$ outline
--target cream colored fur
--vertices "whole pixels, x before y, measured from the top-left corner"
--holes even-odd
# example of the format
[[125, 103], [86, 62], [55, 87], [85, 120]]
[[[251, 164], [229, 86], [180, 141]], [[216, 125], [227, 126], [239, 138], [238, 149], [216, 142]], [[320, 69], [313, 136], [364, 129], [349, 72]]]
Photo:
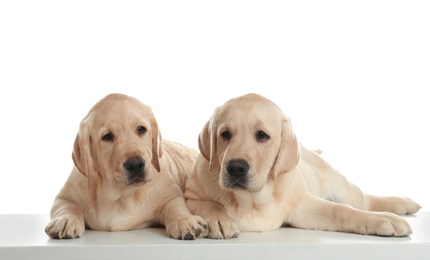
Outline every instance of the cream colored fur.
[[[363, 193], [357, 186], [351, 183], [320, 156], [321, 150], [311, 151], [298, 142], [290, 121], [274, 103], [264, 97], [254, 94], [248, 94], [231, 100], [216, 109], [214, 113], [203, 129], [199, 137], [200, 153], [193, 173], [187, 182], [185, 196], [189, 207], [192, 213], [203, 217], [209, 224], [208, 238], [227, 239], [238, 236], [241, 231], [266, 231], [278, 229], [282, 226], [289, 225], [297, 228], [347, 232], [385, 236], [408, 236], [413, 232], [406, 220], [397, 215], [416, 213], [421, 207], [411, 199], [400, 197], [380, 197]], [[232, 167], [232, 161], [240, 162], [239, 167]], [[241, 171], [244, 176], [236, 179], [235, 175]], [[234, 168], [240, 169], [234, 174], [229, 172]]]
[[[149, 107], [134, 98], [119, 94], [111, 94], [99, 101], [82, 121], [74, 144], [73, 159], [75, 165], [67, 181], [55, 199], [51, 211], [51, 221], [46, 228], [46, 233], [52, 238], [76, 238], [83, 235], [86, 227], [93, 230], [120, 231], [144, 228], [155, 225], [164, 225], [171, 237], [181, 239], [193, 239], [203, 236], [206, 224], [202, 218], [192, 215], [186, 206], [183, 194], [186, 179], [193, 169], [198, 152], [177, 143], [162, 140], [155, 117]], [[143, 167], [134, 174], [126, 169], [126, 160], [140, 160], [144, 161]]]

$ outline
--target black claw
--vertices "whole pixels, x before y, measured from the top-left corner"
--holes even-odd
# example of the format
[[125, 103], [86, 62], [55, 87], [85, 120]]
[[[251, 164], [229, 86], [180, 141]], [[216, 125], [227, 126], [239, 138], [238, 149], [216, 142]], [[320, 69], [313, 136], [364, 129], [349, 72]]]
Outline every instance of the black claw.
[[200, 236], [202, 230], [199, 228], [195, 230], [195, 236], [198, 237]]
[[186, 240], [193, 240], [194, 239], [192, 234], [188, 233], [184, 236], [185, 241]]

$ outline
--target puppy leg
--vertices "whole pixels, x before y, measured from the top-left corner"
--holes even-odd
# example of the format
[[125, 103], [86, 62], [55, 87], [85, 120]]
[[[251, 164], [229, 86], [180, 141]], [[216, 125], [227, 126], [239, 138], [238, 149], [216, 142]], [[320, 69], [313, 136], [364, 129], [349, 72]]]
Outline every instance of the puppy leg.
[[348, 232], [366, 235], [390, 236], [397, 237], [409, 236], [412, 232], [410, 225], [402, 218], [394, 214], [386, 212], [373, 212], [355, 209], [347, 205], [334, 203], [312, 196], [307, 196], [301, 200], [299, 207], [287, 218], [287, 223], [294, 227], [306, 229], [322, 230]]
[[232, 219], [228, 215], [223, 207], [219, 204], [214, 202], [198, 200], [188, 199], [187, 204], [190, 209], [193, 213], [201, 216], [207, 220], [208, 224], [208, 230], [207, 237], [213, 239], [225, 239], [236, 238], [239, 236], [240, 230], [238, 224]]
[[57, 196], [55, 200], [51, 209], [51, 220], [48, 224], [45, 229], [45, 233], [52, 238], [59, 239], [66, 239], [79, 238], [85, 233], [84, 215], [80, 207], [77, 205], [63, 198]]
[[177, 196], [172, 199], [164, 204], [160, 214], [160, 218], [159, 222], [165, 226], [168, 234], [172, 237], [177, 239], [186, 240], [193, 240], [197, 238], [201, 238], [206, 234], [207, 225], [203, 218], [196, 216], [192, 215], [186, 205], [184, 198], [181, 196]]
[[339, 203], [346, 204], [358, 209], [373, 211], [382, 211], [394, 213], [398, 215], [407, 215], [414, 214], [422, 207], [417, 203], [411, 199], [400, 197], [383, 197], [366, 194], [358, 187], [349, 181], [337, 171], [332, 171], [330, 178], [327, 178], [324, 189], [327, 193], [321, 196], [324, 198]]

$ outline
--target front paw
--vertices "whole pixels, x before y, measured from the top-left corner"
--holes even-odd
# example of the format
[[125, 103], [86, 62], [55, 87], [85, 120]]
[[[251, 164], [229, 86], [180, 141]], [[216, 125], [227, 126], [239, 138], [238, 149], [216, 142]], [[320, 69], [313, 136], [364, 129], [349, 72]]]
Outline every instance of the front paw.
[[59, 239], [70, 239], [77, 238], [81, 237], [84, 233], [85, 231], [85, 227], [83, 222], [75, 219], [68, 219], [63, 217], [59, 217], [59, 218], [52, 219], [50, 223], [46, 226], [45, 231], [46, 234], [52, 238]]
[[239, 236], [240, 230], [238, 224], [233, 220], [229, 218], [217, 219], [213, 218], [208, 220], [208, 238], [215, 239], [225, 239], [236, 238]]
[[359, 233], [366, 235], [373, 235], [395, 237], [404, 237], [408, 236], [412, 234], [412, 230], [409, 224], [406, 220], [401, 217], [391, 213], [387, 213], [383, 212], [384, 213], [378, 213], [369, 218], [365, 219], [365, 221], [361, 226]]
[[184, 240], [193, 240], [197, 238], [202, 238], [207, 232], [207, 225], [205, 221], [200, 217], [191, 215], [180, 219], [178, 219], [171, 223], [166, 226], [167, 233], [173, 238]]

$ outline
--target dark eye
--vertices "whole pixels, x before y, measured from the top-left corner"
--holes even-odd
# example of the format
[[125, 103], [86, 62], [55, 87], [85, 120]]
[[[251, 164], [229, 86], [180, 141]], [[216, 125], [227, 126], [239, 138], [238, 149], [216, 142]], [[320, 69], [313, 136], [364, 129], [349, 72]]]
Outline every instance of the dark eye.
[[270, 136], [269, 136], [265, 133], [263, 131], [259, 131], [256, 135], [256, 139], [261, 142], [264, 142], [270, 139]]
[[112, 133], [109, 133], [105, 134], [102, 138], [103, 141], [110, 142], [114, 140], [114, 135]]
[[142, 135], [146, 133], [147, 131], [147, 129], [146, 128], [142, 126], [138, 126], [137, 129], [137, 133], [140, 135]]
[[229, 131], [225, 131], [221, 133], [221, 137], [225, 140], [227, 140], [231, 139], [231, 135], [232, 136], [230, 132]]

